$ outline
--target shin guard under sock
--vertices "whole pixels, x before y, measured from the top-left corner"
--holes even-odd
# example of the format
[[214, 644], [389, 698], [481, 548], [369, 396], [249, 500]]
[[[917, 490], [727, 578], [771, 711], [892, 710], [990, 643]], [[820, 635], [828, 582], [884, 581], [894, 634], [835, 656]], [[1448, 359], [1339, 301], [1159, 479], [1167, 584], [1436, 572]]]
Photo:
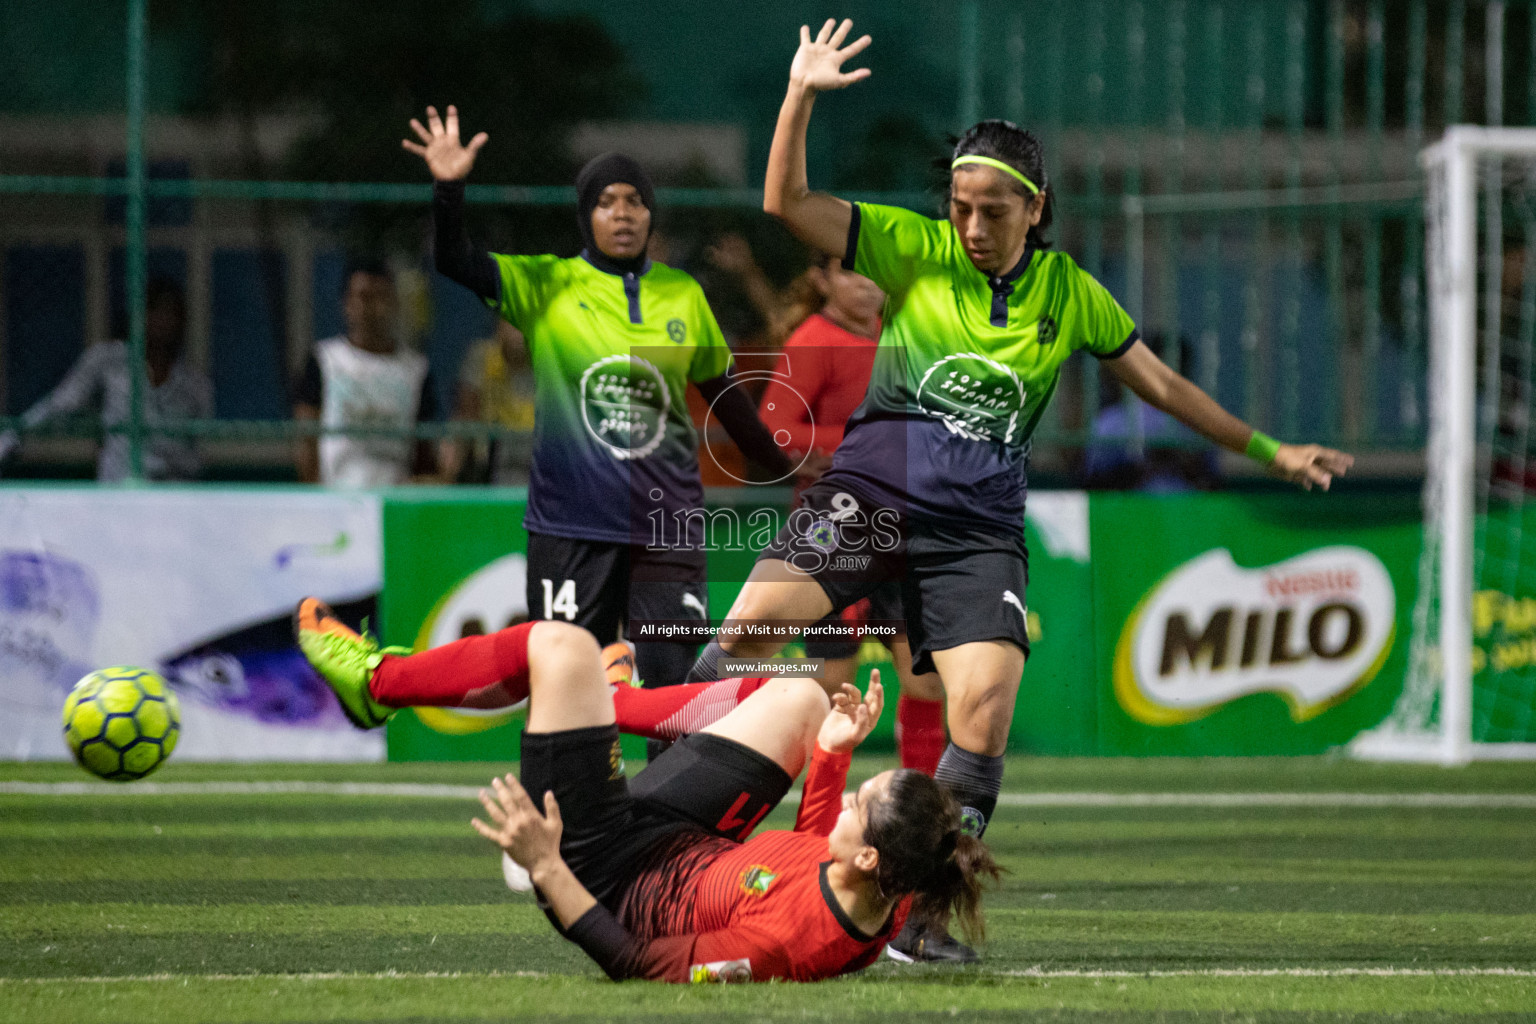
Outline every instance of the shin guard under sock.
[[426, 706], [459, 707], [471, 693], [499, 686], [498, 694], [508, 706], [527, 698], [529, 691], [528, 636], [537, 622], [527, 622], [492, 634], [467, 637], [442, 646], [406, 656], [386, 656], [374, 672], [368, 688], [375, 701], [390, 707]]

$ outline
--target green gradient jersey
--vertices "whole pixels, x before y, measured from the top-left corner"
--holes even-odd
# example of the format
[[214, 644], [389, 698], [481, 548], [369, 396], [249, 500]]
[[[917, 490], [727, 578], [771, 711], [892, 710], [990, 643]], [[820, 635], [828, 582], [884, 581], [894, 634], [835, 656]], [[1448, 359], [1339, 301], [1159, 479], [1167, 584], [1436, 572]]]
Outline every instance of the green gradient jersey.
[[1009, 273], [991, 278], [972, 265], [952, 224], [893, 207], [857, 204], [844, 266], [870, 278], [887, 293], [882, 332], [866, 399], [853, 416], [832, 470], [870, 497], [899, 503], [922, 517], [989, 523], [1009, 532], [1022, 526], [1028, 443], [1058, 382], [1062, 363], [1079, 348], [1105, 359], [1122, 355], [1138, 337], [1134, 323], [1105, 288], [1062, 252], [1030, 249]]
[[702, 506], [702, 493], [697, 458], [698, 439], [686, 405], [687, 384], [719, 377], [728, 367], [731, 353], [697, 282], [682, 271], [649, 261], [640, 273], [610, 274], [580, 257], [492, 255], [501, 279], [499, 300], [486, 302], [526, 336], [535, 379], [535, 423], [526, 529], [555, 536], [622, 543], [646, 542], [656, 509], [671, 520], [675, 511]]

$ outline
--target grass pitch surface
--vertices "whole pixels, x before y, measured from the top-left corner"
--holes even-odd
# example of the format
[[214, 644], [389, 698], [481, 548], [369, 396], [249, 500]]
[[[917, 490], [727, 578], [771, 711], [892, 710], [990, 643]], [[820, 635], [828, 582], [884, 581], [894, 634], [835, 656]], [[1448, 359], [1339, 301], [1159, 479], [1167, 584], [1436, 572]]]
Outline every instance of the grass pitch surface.
[[[895, 1022], [938, 1014], [982, 1021], [1468, 1021], [1536, 1020], [1536, 771], [1525, 765], [1481, 765], [1454, 771], [1319, 761], [1056, 761], [1015, 758], [989, 841], [1010, 874], [987, 902], [991, 933], [980, 968], [904, 967], [885, 961], [858, 977], [820, 984], [716, 989], [611, 983], [551, 931], [530, 900], [504, 889], [495, 852], [468, 828], [473, 790], [503, 765], [170, 765], [147, 782], [103, 789], [70, 765], [0, 765], [0, 1020], [166, 1024], [171, 1021], [818, 1020]], [[888, 766], [873, 758], [854, 765], [861, 777]], [[794, 808], [781, 808], [766, 827], [787, 827]]]

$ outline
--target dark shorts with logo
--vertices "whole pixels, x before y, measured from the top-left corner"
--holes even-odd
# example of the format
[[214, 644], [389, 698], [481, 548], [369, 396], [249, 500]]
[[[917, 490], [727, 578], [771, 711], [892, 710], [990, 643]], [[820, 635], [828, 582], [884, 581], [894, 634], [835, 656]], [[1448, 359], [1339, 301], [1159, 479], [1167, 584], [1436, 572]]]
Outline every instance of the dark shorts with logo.
[[[538, 533], [528, 533], [526, 593], [530, 619], [568, 621], [587, 629], [604, 644], [616, 641], [631, 621], [707, 619], [706, 553], [702, 550], [651, 549], [644, 546], [568, 538]], [[486, 628], [502, 628], [500, 623]]]
[[1029, 559], [1022, 529], [1014, 536], [909, 517], [894, 509], [878, 508], [843, 485], [822, 480], [807, 488], [785, 527], [758, 558], [786, 561], [822, 586], [837, 613], [887, 584], [898, 586], [916, 674], [935, 671], [931, 654], [972, 642], [999, 639], [1012, 642], [1028, 655], [1026, 596]]
[[793, 781], [778, 763], [735, 741], [703, 732], [686, 736], [640, 771], [632, 782], [626, 780], [616, 725], [547, 733], [523, 733], [520, 780], [536, 806], [542, 808], [544, 792], [554, 791], [564, 825], [560, 853], [574, 874], [601, 904], [615, 911], [625, 891], [658, 845], [694, 832], [701, 839], [716, 837], [741, 842], [784, 797]]

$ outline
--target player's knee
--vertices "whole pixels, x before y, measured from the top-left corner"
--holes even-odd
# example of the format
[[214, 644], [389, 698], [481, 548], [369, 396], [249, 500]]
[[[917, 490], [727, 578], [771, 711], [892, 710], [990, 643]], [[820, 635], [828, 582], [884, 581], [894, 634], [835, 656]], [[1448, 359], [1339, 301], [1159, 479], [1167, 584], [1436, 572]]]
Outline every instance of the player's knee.
[[1001, 716], [1011, 718], [1018, 688], [1017, 684], [1001, 680], [992, 680], [948, 688], [947, 703], [951, 718], [963, 720], [978, 719], [989, 719]]
[[581, 627], [556, 621], [541, 621], [535, 625], [529, 636], [528, 653], [531, 684], [535, 686], [555, 681], [565, 684], [589, 680], [601, 682], [599, 647], [591, 633]]
[[822, 687], [814, 678], [791, 678], [777, 681], [783, 690], [780, 700], [780, 708], [785, 720], [795, 722], [801, 731], [814, 737], [831, 708], [830, 698]]

